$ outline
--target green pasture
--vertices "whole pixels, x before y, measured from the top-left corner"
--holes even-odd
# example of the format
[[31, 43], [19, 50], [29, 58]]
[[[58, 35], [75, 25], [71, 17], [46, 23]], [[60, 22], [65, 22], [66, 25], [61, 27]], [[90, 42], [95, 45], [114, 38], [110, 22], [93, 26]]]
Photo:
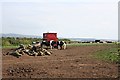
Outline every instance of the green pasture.
[[109, 45], [107, 46], [112, 45], [114, 45], [114, 43], [70, 43], [72, 44], [67, 44], [67, 46], [96, 46], [105, 45]]
[[118, 47], [116, 46], [117, 47], [114, 46], [110, 48], [97, 51], [93, 56], [94, 58], [105, 61], [112, 62], [119, 62], [120, 58], [119, 56], [120, 52], [118, 52]]

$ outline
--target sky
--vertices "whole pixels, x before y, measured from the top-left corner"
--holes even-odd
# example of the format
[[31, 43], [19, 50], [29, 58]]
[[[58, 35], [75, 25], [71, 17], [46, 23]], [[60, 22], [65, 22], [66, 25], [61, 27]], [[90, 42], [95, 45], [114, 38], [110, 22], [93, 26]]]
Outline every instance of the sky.
[[46, 32], [56, 32], [58, 35], [58, 37], [71, 38], [88, 38], [107, 39], [118, 39], [118, 0], [73, 0], [1, 0], [0, 3], [0, 26], [3, 26], [0, 28], [2, 28], [0, 32], [3, 33], [12, 33], [29, 35], [33, 35], [42, 36], [43, 33]]

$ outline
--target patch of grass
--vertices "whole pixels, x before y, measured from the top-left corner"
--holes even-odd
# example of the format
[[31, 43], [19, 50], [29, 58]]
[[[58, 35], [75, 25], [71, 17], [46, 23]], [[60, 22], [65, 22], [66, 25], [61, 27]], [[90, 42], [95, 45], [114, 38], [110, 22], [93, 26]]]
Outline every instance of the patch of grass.
[[95, 53], [94, 57], [101, 60], [113, 62], [118, 62], [119, 61], [119, 57], [118, 48], [116, 47], [112, 47], [110, 48], [98, 51]]
[[2, 48], [18, 48], [20, 46], [2, 46]]

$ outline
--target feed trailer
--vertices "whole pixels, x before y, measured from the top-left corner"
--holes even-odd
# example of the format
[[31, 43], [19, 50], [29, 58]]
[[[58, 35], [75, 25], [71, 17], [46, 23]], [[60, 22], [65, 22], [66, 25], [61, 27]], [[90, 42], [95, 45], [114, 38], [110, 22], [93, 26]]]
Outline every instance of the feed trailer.
[[50, 42], [52, 39], [53, 42], [52, 43], [54, 47], [57, 47], [58, 38], [57, 37], [57, 33], [43, 33], [43, 40], [41, 44], [42, 48], [44, 46], [48, 46], [46, 47], [50, 46]]

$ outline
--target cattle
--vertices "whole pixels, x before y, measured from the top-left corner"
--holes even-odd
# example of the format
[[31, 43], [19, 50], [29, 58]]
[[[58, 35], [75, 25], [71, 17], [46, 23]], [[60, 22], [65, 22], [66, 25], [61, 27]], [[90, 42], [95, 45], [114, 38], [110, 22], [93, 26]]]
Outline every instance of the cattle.
[[63, 50], [61, 49], [66, 49], [66, 42], [62, 41], [58, 41], [57, 43], [58, 49]]
[[43, 46], [46, 46], [48, 50], [49, 45], [51, 50], [52, 49], [56, 47], [57, 49], [57, 42], [53, 40], [49, 40], [51, 41], [42, 41], [41, 44], [41, 48], [43, 48]]
[[50, 49], [53, 49], [54, 47], [54, 42], [55, 44], [54, 40], [50, 40]]
[[42, 41], [41, 46], [42, 49], [43, 45], [47, 46], [48, 49], [49, 45], [51, 50], [55, 48], [60, 49], [58, 50], [66, 49], [66, 42], [64, 41], [57, 41], [51, 40], [49, 42], [45, 41]]
[[66, 49], [66, 45], [67, 47], [66, 42], [62, 42], [65, 43], [63, 45], [63, 49]]

